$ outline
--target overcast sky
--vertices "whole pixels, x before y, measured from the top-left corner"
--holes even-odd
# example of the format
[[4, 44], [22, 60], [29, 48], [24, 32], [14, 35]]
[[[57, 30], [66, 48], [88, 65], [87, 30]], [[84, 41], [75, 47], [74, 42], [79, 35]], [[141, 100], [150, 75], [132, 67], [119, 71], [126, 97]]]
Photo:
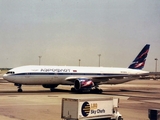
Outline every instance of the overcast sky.
[[39, 59], [38, 56], [42, 56], [41, 60], [41, 64], [46, 65], [57, 65], [78, 66], [79, 59], [81, 59], [81, 66], [98, 66], [98, 54], [101, 54], [101, 66], [108, 67], [128, 67], [129, 65], [144, 46], [146, 44], [150, 44], [151, 46], [144, 70], [155, 71], [155, 58], [159, 59], [158, 68], [160, 72], [160, 0], [0, 0], [0, 67], [16, 67], [24, 65], [34, 65], [39, 63]]

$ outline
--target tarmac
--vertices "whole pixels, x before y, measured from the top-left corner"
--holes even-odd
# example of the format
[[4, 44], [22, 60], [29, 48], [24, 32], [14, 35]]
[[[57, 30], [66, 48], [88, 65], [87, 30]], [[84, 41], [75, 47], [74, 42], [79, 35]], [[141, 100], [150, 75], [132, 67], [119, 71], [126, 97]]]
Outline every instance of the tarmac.
[[22, 88], [24, 92], [20, 93], [17, 92], [17, 87], [12, 84], [14, 83], [9, 83], [3, 80], [0, 80], [0, 120], [62, 120], [61, 117], [61, 106], [62, 98], [69, 97], [76, 97], [74, 98], [81, 97], [113, 97], [120, 98], [119, 109], [118, 108], [119, 112], [123, 115], [124, 120], [149, 120], [148, 115], [148, 109], [153, 108], [160, 109], [160, 81], [156, 80], [135, 80], [127, 83], [116, 85], [101, 85], [100, 88], [104, 90], [102, 94], [79, 94], [71, 93], [70, 90], [71, 86], [63, 86], [61, 85], [56, 88], [54, 92], [50, 92], [50, 90], [37, 85], [31, 86], [24, 85]]

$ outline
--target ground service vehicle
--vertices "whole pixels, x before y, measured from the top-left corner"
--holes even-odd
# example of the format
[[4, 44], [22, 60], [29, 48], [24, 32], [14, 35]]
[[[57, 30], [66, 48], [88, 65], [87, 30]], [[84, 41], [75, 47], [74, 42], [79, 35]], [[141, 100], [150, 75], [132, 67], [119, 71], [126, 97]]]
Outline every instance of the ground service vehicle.
[[67, 120], [84, 120], [95, 119], [116, 120], [123, 120], [122, 116], [118, 111], [118, 107], [119, 99], [117, 98], [108, 98], [104, 97], [102, 98], [62, 98], [62, 107], [61, 118]]

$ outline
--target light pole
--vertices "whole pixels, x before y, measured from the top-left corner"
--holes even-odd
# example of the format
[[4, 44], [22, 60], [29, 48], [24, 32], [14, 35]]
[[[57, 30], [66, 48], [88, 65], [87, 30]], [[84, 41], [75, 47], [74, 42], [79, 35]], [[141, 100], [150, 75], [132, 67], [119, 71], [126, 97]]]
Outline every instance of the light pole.
[[79, 67], [80, 65], [81, 59], [79, 59]]
[[41, 63], [41, 57], [43, 56], [39, 56], [39, 66]]
[[101, 54], [98, 54], [99, 58], [99, 68], [100, 66], [100, 60]]
[[157, 72], [157, 66], [158, 62], [157, 64], [158, 59], [156, 57], [155, 59], [155, 72]]

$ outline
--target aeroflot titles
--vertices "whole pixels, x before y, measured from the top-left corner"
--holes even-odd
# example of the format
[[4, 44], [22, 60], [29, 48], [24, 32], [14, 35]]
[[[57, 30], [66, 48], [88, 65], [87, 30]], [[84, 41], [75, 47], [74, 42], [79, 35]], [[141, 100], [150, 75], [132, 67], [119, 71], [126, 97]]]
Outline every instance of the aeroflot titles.
[[41, 69], [41, 72], [70, 72], [70, 69], [57, 69], [51, 68], [53, 69], [49, 69], [43, 68], [45, 69]]

